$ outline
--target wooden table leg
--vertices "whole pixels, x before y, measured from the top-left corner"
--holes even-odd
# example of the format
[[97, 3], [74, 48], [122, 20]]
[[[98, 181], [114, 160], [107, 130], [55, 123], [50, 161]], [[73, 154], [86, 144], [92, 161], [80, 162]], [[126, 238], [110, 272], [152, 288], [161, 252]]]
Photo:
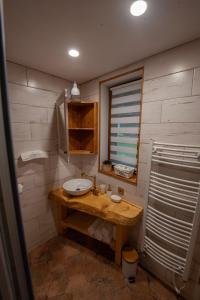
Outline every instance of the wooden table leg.
[[64, 215], [64, 207], [59, 203], [53, 203], [52, 207], [53, 213], [54, 218], [55, 222], [58, 235], [62, 235], [64, 232], [63, 225], [62, 227], [62, 222]]
[[120, 225], [116, 225], [116, 237], [115, 254], [115, 263], [120, 266], [121, 264], [122, 249], [126, 242], [127, 242], [128, 238], [128, 227]]

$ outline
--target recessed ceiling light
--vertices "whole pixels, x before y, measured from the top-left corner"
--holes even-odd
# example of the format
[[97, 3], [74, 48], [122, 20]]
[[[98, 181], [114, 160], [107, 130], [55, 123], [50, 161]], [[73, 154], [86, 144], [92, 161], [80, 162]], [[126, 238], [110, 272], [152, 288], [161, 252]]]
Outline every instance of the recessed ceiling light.
[[78, 57], [79, 55], [79, 51], [75, 49], [70, 49], [68, 52], [68, 54], [72, 57]]
[[146, 12], [147, 6], [147, 5], [146, 1], [140, 0], [134, 2], [133, 3], [130, 8], [130, 13], [134, 16], [139, 16], [143, 14], [144, 14], [145, 10]]

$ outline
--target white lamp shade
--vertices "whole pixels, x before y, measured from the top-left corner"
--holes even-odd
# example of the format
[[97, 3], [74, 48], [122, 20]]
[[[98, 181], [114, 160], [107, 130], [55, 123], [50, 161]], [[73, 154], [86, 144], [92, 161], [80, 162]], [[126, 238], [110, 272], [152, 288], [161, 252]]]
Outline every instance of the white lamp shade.
[[74, 82], [73, 87], [71, 90], [71, 95], [74, 96], [79, 96], [80, 95], [80, 91], [78, 87], [76, 82]]

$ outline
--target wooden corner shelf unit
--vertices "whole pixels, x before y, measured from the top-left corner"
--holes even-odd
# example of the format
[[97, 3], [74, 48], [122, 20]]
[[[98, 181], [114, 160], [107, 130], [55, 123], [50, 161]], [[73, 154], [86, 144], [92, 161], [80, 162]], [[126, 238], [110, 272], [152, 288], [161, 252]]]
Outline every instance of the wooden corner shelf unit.
[[56, 102], [57, 116], [58, 138], [58, 145], [59, 151], [65, 154], [76, 155], [92, 155], [97, 153], [98, 133], [98, 103], [90, 101], [84, 101], [73, 99], [74, 100], [62, 98]]
[[98, 118], [97, 111], [97, 102], [84, 102], [72, 102], [68, 103], [68, 123], [69, 145], [69, 153], [75, 155], [79, 155], [96, 154], [97, 150], [97, 122]]

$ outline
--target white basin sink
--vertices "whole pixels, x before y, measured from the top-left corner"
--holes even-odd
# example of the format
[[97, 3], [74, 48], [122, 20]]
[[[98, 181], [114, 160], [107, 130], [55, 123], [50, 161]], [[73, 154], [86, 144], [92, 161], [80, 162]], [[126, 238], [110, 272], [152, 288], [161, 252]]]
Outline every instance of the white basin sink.
[[68, 194], [76, 196], [82, 195], [87, 193], [92, 187], [93, 186], [93, 182], [91, 180], [87, 179], [82, 179], [82, 178], [80, 179], [71, 179], [67, 181], [63, 184], [63, 188]]

